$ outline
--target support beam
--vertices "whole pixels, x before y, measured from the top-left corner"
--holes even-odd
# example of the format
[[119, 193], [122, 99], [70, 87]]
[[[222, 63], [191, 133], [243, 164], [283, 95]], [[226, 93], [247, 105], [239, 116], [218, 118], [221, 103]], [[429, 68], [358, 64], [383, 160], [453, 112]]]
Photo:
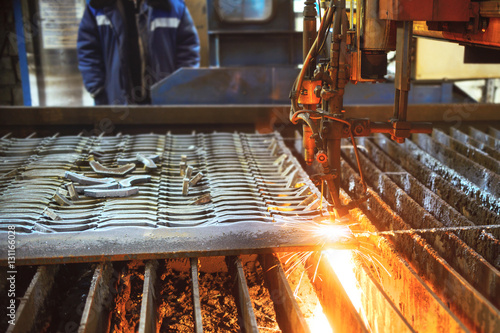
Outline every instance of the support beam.
[[113, 299], [110, 288], [112, 283], [112, 275], [113, 269], [110, 263], [100, 263], [95, 270], [84, 308], [79, 328], [77, 333], [107, 332], [109, 328], [109, 320], [108, 316], [111, 303]]
[[16, 325], [9, 325], [6, 333], [29, 332], [35, 330], [35, 325], [43, 308], [46, 304], [48, 295], [49, 295], [54, 285], [55, 276], [60, 266], [40, 266], [38, 269], [22, 299], [16, 313]]
[[190, 258], [190, 263], [191, 281], [192, 287], [193, 309], [193, 313], [195, 329], [195, 333], [203, 333], [203, 327], [201, 309], [200, 293], [199, 284], [199, 270], [198, 268], [199, 262], [198, 258]]
[[139, 333], [150, 333], [157, 332], [157, 307], [155, 303], [156, 295], [156, 282], [157, 276], [156, 272], [158, 267], [158, 263], [155, 259], [147, 262], [145, 269], [144, 281], [143, 290], [143, 296], [141, 304], [140, 320], [139, 325]]
[[228, 270], [231, 275], [233, 283], [233, 292], [241, 321], [240, 325], [245, 333], [258, 333], [257, 323], [250, 296], [242, 264], [240, 258], [236, 256], [226, 257], [226, 265], [228, 266]]
[[[126, 125], [138, 126], [143, 125], [158, 125], [187, 124], [192, 126], [196, 125], [233, 124], [253, 124], [258, 121], [265, 121], [274, 118], [279, 123], [288, 124], [289, 105], [171, 105], [167, 106], [111, 106], [89, 107], [0, 107], [0, 117], [7, 133], [12, 131], [13, 126], [31, 126], [35, 127], [72, 125], [81, 127], [99, 125], [103, 120], [115, 126]], [[462, 104], [440, 104], [408, 105], [407, 121], [449, 122], [480, 121], [500, 121], [500, 105], [476, 103]], [[352, 105], [345, 108], [348, 115], [353, 118], [362, 118], [370, 114], [370, 121], [387, 121], [393, 114], [394, 105]]]
[[308, 267], [308, 273], [322, 306], [323, 310], [327, 317], [331, 325], [336, 331], [343, 332], [368, 332], [363, 320], [351, 302], [335, 272], [327, 261], [319, 252], [311, 256], [306, 263], [306, 267]]
[[310, 333], [310, 331], [306, 321], [295, 299], [280, 262], [274, 255], [270, 254], [259, 255], [258, 259], [263, 269], [265, 282], [273, 301], [276, 314], [276, 318], [279, 325], [283, 332], [298, 333]]

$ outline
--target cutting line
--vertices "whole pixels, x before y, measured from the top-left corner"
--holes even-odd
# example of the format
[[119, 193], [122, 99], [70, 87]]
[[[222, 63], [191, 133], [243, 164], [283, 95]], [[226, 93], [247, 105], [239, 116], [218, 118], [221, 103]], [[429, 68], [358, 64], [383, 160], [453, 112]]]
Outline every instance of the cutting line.
[[500, 228], [500, 225], [480, 225], [476, 226], [470, 226], [448, 227], [435, 228], [417, 229], [394, 230], [375, 232], [357, 232], [353, 231], [353, 235], [357, 237], [368, 237], [372, 235], [387, 235], [394, 236], [397, 234], [425, 233], [429, 233], [453, 231], [464, 231], [482, 229], [495, 229]]

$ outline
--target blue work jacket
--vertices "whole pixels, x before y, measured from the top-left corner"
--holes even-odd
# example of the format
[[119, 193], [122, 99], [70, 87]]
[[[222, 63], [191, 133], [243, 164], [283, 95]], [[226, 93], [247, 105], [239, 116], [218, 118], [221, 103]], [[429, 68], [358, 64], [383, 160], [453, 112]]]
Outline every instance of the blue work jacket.
[[[135, 103], [126, 97], [128, 92], [139, 87], [131, 87], [130, 76], [128, 75], [129, 65], [124, 47], [125, 30], [124, 21], [116, 2], [109, 6], [97, 9], [87, 5], [79, 28], [77, 46], [79, 66], [86, 89], [95, 99], [96, 105], [116, 104], [121, 105]], [[170, 11], [149, 6], [143, 1], [137, 20], [137, 29], [143, 41], [142, 54], [145, 61], [143, 69], [143, 80], [146, 84], [145, 89], [182, 67], [199, 67], [199, 39], [191, 17], [185, 3], [181, 0], [170, 0]]]

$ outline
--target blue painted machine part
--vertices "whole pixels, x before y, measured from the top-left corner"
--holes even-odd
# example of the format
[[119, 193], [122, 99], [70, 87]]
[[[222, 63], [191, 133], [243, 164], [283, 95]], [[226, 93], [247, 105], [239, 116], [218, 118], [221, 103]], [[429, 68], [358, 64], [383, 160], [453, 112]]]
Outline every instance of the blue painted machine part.
[[[151, 92], [153, 105], [174, 105], [178, 104], [193, 105], [248, 104], [288, 104], [290, 90], [299, 70], [295, 68], [285, 67], [260, 67], [193, 68], [182, 68], [163, 80], [154, 85]], [[348, 84], [345, 91], [344, 100], [344, 105], [383, 104], [393, 104], [395, 91], [393, 82], [385, 83], [361, 83], [356, 85]], [[409, 104], [453, 103], [453, 83], [436, 83], [434, 84], [412, 84], [409, 96]]]
[[13, 4], [14, 12], [15, 25], [16, 31], [18, 52], [21, 80], [23, 95], [23, 102], [25, 106], [32, 106], [31, 97], [29, 77], [28, 64], [26, 49], [26, 46], [23, 23], [23, 19], [21, 1], [17, 0], [12, 0]]
[[233, 67], [229, 68], [182, 68], [163, 80], [157, 83], [151, 88], [152, 105], [177, 104], [197, 105], [216, 104], [283, 104], [289, 102], [288, 96], [293, 82], [298, 73], [297, 69], [282, 67]]

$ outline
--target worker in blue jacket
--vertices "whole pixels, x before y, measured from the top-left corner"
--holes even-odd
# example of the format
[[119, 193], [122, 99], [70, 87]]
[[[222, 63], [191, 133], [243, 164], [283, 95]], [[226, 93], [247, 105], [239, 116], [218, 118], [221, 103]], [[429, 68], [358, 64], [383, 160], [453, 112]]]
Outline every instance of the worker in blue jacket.
[[96, 105], [119, 104], [149, 104], [149, 90], [152, 85], [182, 67], [199, 67], [199, 39], [191, 17], [183, 0], [90, 0], [85, 11], [79, 27], [77, 46], [79, 66], [85, 87], [94, 98]]

